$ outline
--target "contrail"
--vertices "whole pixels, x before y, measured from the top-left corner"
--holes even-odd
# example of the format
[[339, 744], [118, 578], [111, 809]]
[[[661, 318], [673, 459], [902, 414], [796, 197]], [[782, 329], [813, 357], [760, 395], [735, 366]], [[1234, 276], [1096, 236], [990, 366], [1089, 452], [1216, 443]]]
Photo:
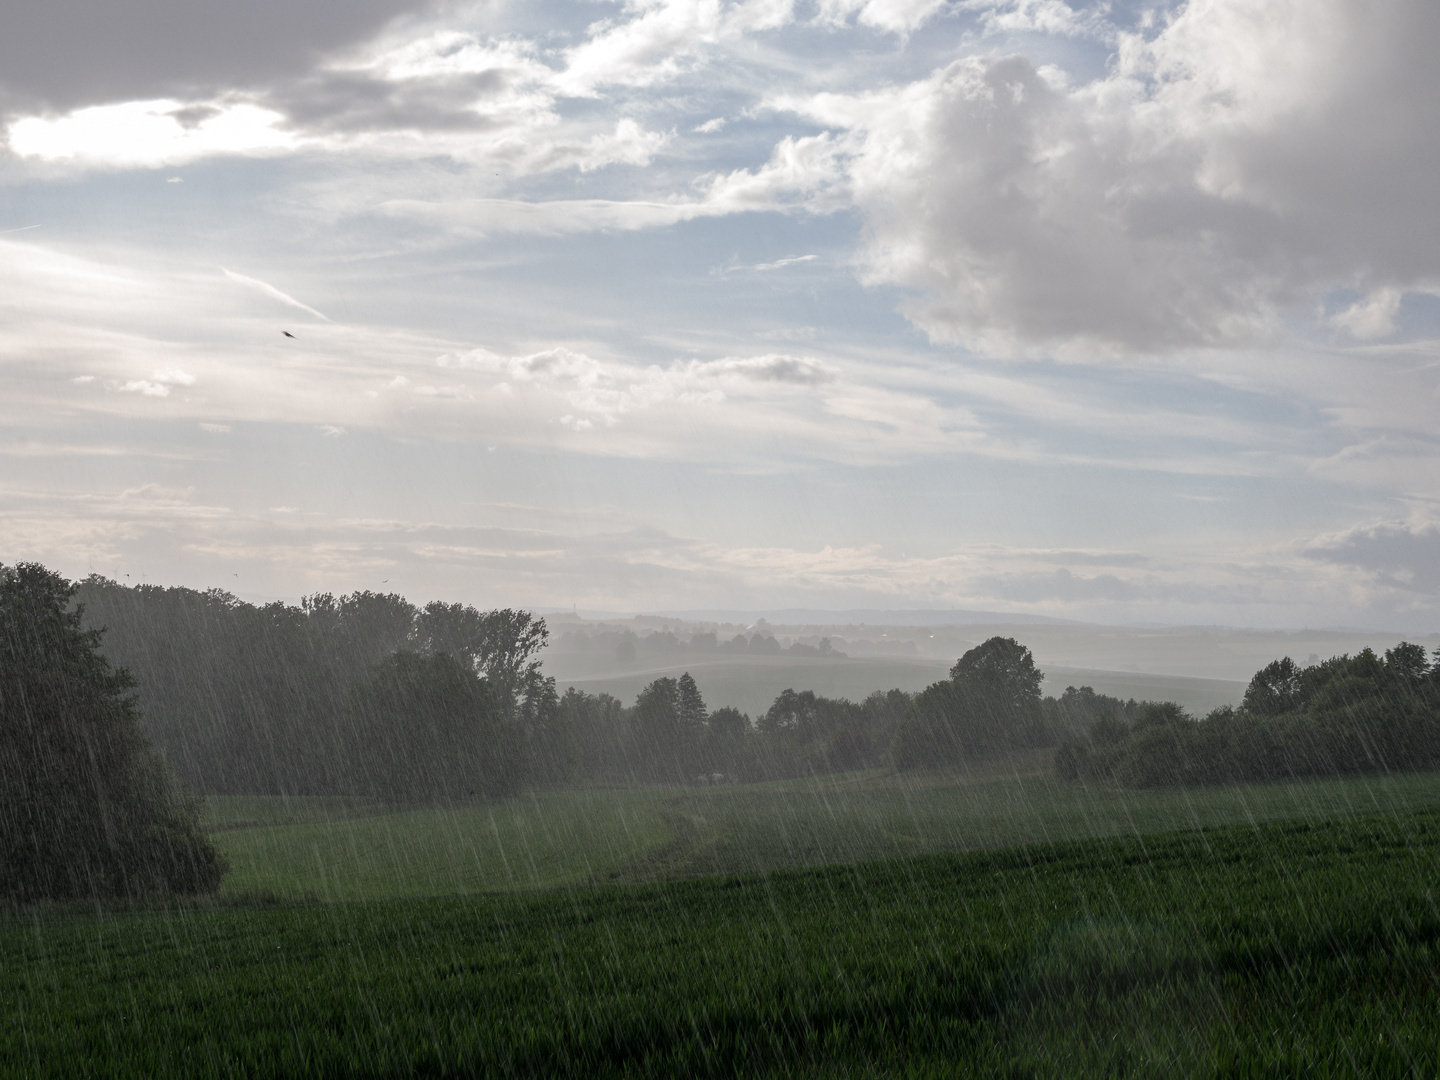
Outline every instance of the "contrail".
[[309, 313], [326, 322], [332, 321], [322, 313], [269, 284], [261, 280], [233, 272], [225, 268], [220, 268], [227, 278], [260, 291], [271, 298]]
[[35, 224], [18, 228], [0, 231], [0, 235], [7, 235], [12, 233], [16, 233], [21, 231], [25, 231], [41, 227], [39, 224]]

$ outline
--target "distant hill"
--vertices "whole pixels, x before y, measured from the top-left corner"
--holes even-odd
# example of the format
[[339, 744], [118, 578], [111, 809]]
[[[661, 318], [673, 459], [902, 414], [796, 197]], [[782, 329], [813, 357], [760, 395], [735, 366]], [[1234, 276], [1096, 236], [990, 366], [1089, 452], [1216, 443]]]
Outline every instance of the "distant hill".
[[920, 627], [991, 625], [1036, 625], [1081, 626], [1085, 624], [1071, 620], [1029, 614], [957, 609], [918, 609], [904, 610], [870, 609], [829, 610], [792, 608], [760, 610], [710, 610], [655, 612], [660, 617], [683, 619], [689, 621], [752, 624], [763, 618], [770, 624], [785, 626], [835, 626], [852, 625]]

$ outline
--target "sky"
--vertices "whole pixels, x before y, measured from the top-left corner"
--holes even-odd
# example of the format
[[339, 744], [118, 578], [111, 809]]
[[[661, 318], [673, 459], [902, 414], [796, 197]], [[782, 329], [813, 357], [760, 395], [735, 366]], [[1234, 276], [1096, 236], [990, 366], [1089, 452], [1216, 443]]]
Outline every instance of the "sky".
[[252, 600], [367, 589], [492, 606], [618, 611], [763, 608], [970, 608], [1106, 622], [1435, 631], [1440, 624], [1440, 73], [1440, 6], [1426, 0], [1191, 0], [1166, 4], [1048, 0], [350, 0], [53, 0], [8, 11], [0, 48], [0, 563], [36, 559], [69, 575], [225, 589]]

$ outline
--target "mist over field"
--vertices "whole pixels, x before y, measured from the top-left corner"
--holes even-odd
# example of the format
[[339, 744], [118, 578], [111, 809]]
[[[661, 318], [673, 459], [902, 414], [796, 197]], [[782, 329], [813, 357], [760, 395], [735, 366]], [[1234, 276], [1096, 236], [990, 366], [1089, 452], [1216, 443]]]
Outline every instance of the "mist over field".
[[[917, 691], [945, 676], [956, 657], [993, 635], [1014, 637], [1028, 644], [1043, 672], [1045, 693], [1059, 695], [1067, 685], [1089, 684], [1101, 692], [1124, 698], [1175, 700], [1197, 713], [1240, 702], [1252, 673], [1280, 655], [1311, 662], [1368, 648], [1383, 652], [1407, 635], [1348, 631], [1243, 631], [1214, 627], [1129, 628], [1034, 620], [1015, 624], [996, 612], [871, 611], [703, 612], [672, 616], [614, 616], [548, 613], [553, 640], [543, 653], [546, 670], [564, 684], [629, 700], [649, 680], [690, 670], [713, 704], [759, 714], [784, 687], [858, 699], [881, 687]], [[1440, 645], [1440, 634], [1410, 638], [1432, 649]], [[831, 642], [829, 655], [817, 655], [823, 641]]]
[[0, 1074], [44, 1076], [1436, 1076], [1440, 995], [1440, 544], [1440, 7], [1431, 0], [526, 0], [49, 0], [0, 8]]

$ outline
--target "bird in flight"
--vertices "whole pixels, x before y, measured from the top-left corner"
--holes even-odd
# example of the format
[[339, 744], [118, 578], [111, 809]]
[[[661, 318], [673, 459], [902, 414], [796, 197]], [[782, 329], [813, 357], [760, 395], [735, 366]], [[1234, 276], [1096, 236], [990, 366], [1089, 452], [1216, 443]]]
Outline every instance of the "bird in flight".
[[292, 333], [287, 330], [282, 330], [282, 334], [288, 338], [294, 339], [296, 337]]

